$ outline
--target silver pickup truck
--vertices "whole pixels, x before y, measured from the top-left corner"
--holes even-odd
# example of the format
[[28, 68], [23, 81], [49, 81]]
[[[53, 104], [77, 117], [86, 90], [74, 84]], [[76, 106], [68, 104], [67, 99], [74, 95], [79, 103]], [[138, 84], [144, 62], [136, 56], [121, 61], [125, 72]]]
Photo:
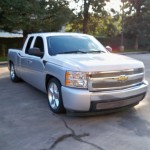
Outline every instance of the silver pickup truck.
[[61, 113], [66, 110], [76, 112], [98, 112], [123, 108], [136, 105], [144, 98], [147, 91], [148, 83], [144, 78], [144, 67], [143, 63], [134, 59], [128, 57], [110, 53], [108, 50], [92, 36], [84, 34], [74, 33], [39, 33], [28, 35], [22, 50], [13, 49], [9, 49], [8, 54], [10, 77], [13, 82], [17, 82], [21, 79], [42, 91], [47, 93], [50, 109], [55, 113]]

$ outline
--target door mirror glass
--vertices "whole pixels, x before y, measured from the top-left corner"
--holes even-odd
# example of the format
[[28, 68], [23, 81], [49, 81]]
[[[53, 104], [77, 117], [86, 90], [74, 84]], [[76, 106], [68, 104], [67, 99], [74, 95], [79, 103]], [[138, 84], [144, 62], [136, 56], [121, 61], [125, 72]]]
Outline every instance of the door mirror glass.
[[106, 49], [110, 52], [112, 52], [112, 48], [110, 46], [106, 46]]
[[39, 57], [43, 57], [44, 53], [40, 51], [42, 50], [38, 49], [40, 48], [34, 47], [32, 49], [31, 47], [28, 51], [28, 54], [31, 55], [38, 56]]

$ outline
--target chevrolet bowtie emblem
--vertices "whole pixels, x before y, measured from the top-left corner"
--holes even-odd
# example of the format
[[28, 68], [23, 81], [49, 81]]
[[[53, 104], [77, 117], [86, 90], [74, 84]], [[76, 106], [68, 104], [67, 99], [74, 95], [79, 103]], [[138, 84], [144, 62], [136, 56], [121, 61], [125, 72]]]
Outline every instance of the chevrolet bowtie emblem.
[[124, 82], [128, 80], [128, 76], [125, 75], [121, 75], [116, 79], [120, 82]]

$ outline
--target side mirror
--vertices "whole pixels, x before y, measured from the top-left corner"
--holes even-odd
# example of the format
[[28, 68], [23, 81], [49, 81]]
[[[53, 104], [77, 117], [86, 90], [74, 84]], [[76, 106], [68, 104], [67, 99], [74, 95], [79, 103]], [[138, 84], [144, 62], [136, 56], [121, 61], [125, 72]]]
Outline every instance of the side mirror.
[[112, 52], [112, 48], [110, 46], [106, 46], [106, 49], [110, 52]]
[[42, 50], [38, 49], [40, 48], [34, 47], [32, 49], [31, 47], [28, 51], [28, 54], [31, 55], [38, 56], [39, 57], [43, 57], [44, 53], [40, 51]]

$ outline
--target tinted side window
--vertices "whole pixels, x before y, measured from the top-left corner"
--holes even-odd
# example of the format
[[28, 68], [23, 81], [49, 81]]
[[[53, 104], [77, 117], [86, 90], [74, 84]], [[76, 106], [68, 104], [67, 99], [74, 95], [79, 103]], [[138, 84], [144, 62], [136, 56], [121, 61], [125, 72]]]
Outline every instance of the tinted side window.
[[31, 45], [33, 38], [34, 37], [30, 37], [27, 43], [26, 50], [25, 48], [25, 53], [28, 53], [28, 51]]
[[36, 47], [40, 49], [42, 53], [43, 51], [44, 53], [44, 45], [42, 37], [37, 37], [36, 39], [33, 47]]

